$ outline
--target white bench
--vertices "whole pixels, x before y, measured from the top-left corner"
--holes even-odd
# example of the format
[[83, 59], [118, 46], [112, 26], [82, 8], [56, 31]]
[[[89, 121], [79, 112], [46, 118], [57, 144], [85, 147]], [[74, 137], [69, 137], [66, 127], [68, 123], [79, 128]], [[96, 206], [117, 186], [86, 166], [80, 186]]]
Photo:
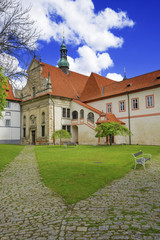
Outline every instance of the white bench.
[[151, 164], [151, 160], [152, 156], [151, 154], [144, 154], [142, 153], [144, 152], [140, 151], [134, 154], [132, 152], [133, 157], [134, 155], [135, 163], [135, 168], [136, 170], [136, 165], [139, 164], [143, 165], [145, 171], [145, 165], [146, 161], [148, 161], [149, 160]]
[[77, 146], [77, 144], [73, 142], [64, 142], [64, 145], [67, 149], [67, 146]]

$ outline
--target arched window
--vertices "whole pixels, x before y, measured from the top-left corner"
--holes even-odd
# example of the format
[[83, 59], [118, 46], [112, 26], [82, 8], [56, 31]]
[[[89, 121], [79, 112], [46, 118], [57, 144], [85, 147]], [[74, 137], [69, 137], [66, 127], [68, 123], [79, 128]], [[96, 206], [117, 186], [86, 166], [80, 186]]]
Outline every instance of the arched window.
[[83, 119], [84, 117], [84, 110], [82, 108], [80, 111], [80, 119]]
[[23, 119], [23, 126], [26, 126], [26, 116], [24, 114]]
[[73, 111], [72, 114], [72, 119], [78, 119], [78, 112], [77, 111]]
[[46, 123], [45, 122], [45, 112], [42, 112], [42, 124]]
[[91, 111], [88, 115], [88, 120], [94, 123], [94, 115]]

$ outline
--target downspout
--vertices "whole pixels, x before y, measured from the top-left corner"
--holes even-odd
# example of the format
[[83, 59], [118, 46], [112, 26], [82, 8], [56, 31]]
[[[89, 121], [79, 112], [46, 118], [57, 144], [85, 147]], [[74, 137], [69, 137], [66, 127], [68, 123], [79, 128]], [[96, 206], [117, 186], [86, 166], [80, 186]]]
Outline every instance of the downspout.
[[[53, 133], [55, 130], [55, 108], [54, 103], [51, 97], [51, 94], [49, 94], [50, 100], [52, 101], [53, 107]], [[54, 146], [55, 144], [55, 138], [54, 140]]]
[[[129, 92], [127, 91], [128, 107], [128, 126], [130, 131], [131, 131], [131, 127], [130, 116], [130, 105]], [[129, 134], [129, 145], [131, 145], [131, 137]]]

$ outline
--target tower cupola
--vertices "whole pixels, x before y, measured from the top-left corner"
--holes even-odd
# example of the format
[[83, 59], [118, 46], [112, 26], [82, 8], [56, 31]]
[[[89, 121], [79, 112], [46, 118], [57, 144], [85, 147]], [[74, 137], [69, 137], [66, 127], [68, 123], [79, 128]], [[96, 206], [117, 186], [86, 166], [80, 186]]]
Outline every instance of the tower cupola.
[[60, 54], [60, 59], [58, 63], [59, 68], [66, 74], [70, 73], [69, 72], [69, 64], [67, 58], [67, 48], [65, 44], [64, 40], [63, 38], [63, 42], [60, 48], [61, 56]]

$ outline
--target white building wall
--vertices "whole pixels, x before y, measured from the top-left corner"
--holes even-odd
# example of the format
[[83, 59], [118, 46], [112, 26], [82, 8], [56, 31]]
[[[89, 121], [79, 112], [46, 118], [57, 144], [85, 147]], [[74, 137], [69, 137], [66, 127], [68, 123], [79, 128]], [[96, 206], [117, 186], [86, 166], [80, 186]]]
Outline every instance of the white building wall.
[[[153, 88], [155, 89], [144, 90], [146, 91], [137, 92], [129, 94], [130, 121], [131, 129], [133, 135], [131, 138], [131, 143], [134, 144], [156, 145], [160, 145], [160, 123], [159, 125], [160, 119], [160, 88]], [[88, 103], [89, 105], [102, 111], [103, 110], [106, 114], [106, 109], [107, 103], [111, 103], [112, 105], [112, 113], [119, 119], [125, 123], [127, 127], [129, 127], [128, 108], [128, 99], [127, 94], [119, 96], [109, 98], [98, 101]], [[149, 95], [153, 95], [154, 97], [154, 106], [150, 108], [146, 108], [146, 96], [148, 96]], [[131, 105], [132, 98], [138, 98], [139, 100], [139, 109], [133, 110], [132, 109], [132, 103]], [[129, 143], [129, 137], [122, 138], [118, 137], [116, 137], [116, 143]], [[124, 112], [120, 112], [119, 109], [119, 101], [123, 101], [121, 100], [125, 100], [126, 108]]]
[[[8, 106], [10, 107], [6, 107], [4, 112], [3, 113], [2, 112], [3, 116], [0, 120], [0, 143], [12, 143], [19, 144], [20, 142], [20, 126], [21, 122], [20, 117], [21, 117], [20, 108], [20, 104], [16, 102], [10, 101], [8, 101], [10, 105]], [[6, 126], [6, 120], [10, 120], [10, 126]]]

